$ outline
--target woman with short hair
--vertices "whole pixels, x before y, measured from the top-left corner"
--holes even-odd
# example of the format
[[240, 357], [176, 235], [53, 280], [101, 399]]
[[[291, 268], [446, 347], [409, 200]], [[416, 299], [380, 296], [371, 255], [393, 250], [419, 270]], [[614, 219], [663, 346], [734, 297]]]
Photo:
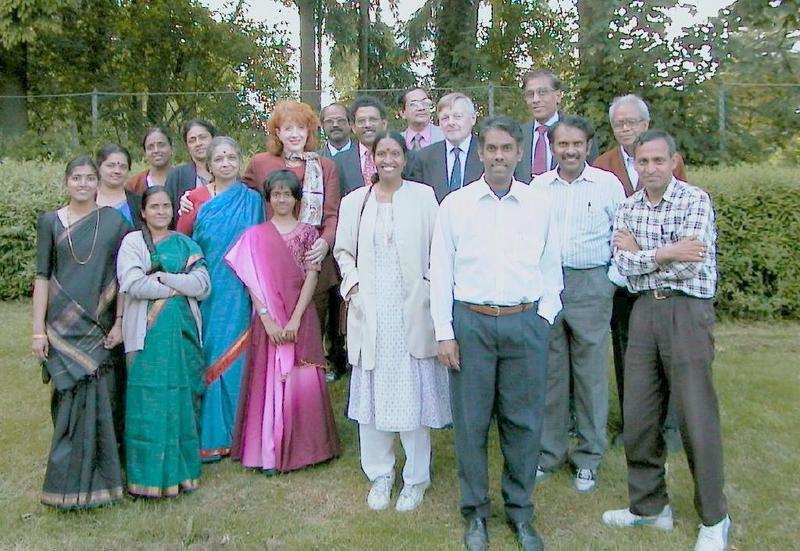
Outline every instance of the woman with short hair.
[[205, 337], [203, 345], [206, 364], [205, 381], [207, 387], [203, 401], [201, 425], [201, 456], [204, 461], [213, 461], [229, 454], [231, 445], [249, 334], [251, 303], [246, 289], [222, 258], [245, 230], [264, 221], [264, 206], [262, 197], [239, 180], [239, 170], [242, 163], [241, 149], [234, 139], [219, 135], [211, 141], [207, 149], [206, 161], [211, 180], [208, 184], [189, 192], [188, 197], [194, 209], [179, 220], [178, 231], [190, 236], [199, 244], [205, 255], [211, 278], [211, 294], [200, 304]]
[[185, 122], [182, 128], [182, 139], [190, 157], [189, 161], [173, 168], [168, 175], [165, 186], [173, 204], [174, 215], [173, 222], [173, 227], [177, 224], [180, 200], [187, 192], [204, 186], [209, 183], [212, 177], [207, 167], [207, 153], [209, 144], [218, 133], [217, 128], [209, 121], [194, 117]]

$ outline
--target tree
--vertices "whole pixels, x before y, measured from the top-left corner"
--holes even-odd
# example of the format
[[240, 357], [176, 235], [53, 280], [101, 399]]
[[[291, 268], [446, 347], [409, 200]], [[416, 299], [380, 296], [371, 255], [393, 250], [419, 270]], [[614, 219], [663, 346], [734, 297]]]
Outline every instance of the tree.
[[64, 7], [77, 5], [76, 0], [8, 0], [0, 3], [0, 95], [20, 96], [13, 99], [0, 99], [0, 132], [10, 135], [23, 133], [27, 128], [28, 122], [26, 101], [24, 97], [28, 91], [28, 47], [37, 41], [43, 33], [56, 33], [61, 27], [60, 13]]

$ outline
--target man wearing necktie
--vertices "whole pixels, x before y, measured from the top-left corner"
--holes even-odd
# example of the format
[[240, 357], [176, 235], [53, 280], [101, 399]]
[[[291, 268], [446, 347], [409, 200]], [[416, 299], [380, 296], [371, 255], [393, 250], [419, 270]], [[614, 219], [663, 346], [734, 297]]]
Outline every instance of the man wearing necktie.
[[[547, 135], [548, 129], [556, 124], [560, 120], [561, 116], [559, 109], [563, 96], [563, 83], [554, 73], [545, 69], [535, 69], [523, 76], [523, 92], [526, 105], [532, 117], [532, 122], [523, 125], [523, 133], [522, 158], [515, 171], [514, 175], [518, 180], [528, 183], [536, 176], [555, 168], [557, 163], [552, 152], [552, 148]], [[590, 162], [597, 157], [597, 146], [592, 143], [588, 158]]]
[[477, 139], [472, 133], [476, 120], [475, 108], [470, 98], [463, 94], [455, 92], [443, 96], [437, 105], [438, 120], [445, 136], [445, 140], [430, 146], [420, 151], [409, 171], [409, 179], [418, 181], [433, 187], [438, 201], [442, 201], [446, 195], [480, 178], [483, 169], [478, 154]]
[[352, 103], [349, 111], [353, 132], [357, 142], [350, 149], [338, 153], [334, 158], [339, 176], [342, 198], [355, 189], [371, 184], [371, 178], [377, 171], [371, 152], [371, 147], [377, 133], [387, 129], [387, 115], [386, 108], [380, 100], [371, 96], [359, 96]]
[[[594, 161], [593, 166], [613, 173], [619, 178], [626, 196], [631, 196], [638, 188], [638, 174], [634, 168], [634, 144], [639, 136], [648, 129], [650, 122], [650, 114], [647, 104], [638, 96], [630, 94], [614, 98], [609, 109], [609, 118], [617, 145], [605, 152]], [[615, 292], [611, 322], [614, 363], [619, 402], [621, 412], [624, 398], [624, 357], [628, 339], [628, 322], [636, 295], [629, 292], [626, 287], [621, 287]], [[674, 407], [670, 406], [663, 428], [666, 441], [670, 450], [680, 449], [681, 445], [674, 411]], [[685, 165], [681, 156], [678, 152], [674, 175], [680, 181], [686, 181]], [[622, 426], [615, 441], [617, 445], [621, 444]]]
[[415, 152], [419, 151], [444, 139], [444, 135], [441, 129], [432, 123], [431, 118], [433, 103], [427, 92], [421, 88], [415, 87], [406, 90], [399, 99], [399, 114], [407, 123], [407, 128], [402, 132], [409, 150]]

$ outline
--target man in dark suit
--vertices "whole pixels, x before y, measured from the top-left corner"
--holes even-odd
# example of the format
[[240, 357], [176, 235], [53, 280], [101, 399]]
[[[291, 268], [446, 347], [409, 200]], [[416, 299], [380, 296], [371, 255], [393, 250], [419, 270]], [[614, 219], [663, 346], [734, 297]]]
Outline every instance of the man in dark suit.
[[421, 150], [409, 170], [409, 179], [425, 183], [433, 188], [440, 203], [448, 193], [479, 179], [483, 172], [483, 166], [478, 155], [478, 141], [472, 130], [476, 122], [476, 117], [474, 105], [470, 98], [463, 94], [456, 92], [445, 95], [437, 103], [437, 113], [440, 126], [444, 133], [445, 140], [429, 146]]
[[[525, 102], [534, 121], [523, 125], [523, 131], [522, 158], [515, 171], [515, 179], [528, 183], [536, 176], [555, 168], [557, 163], [547, 136], [547, 129], [557, 123], [561, 116], [558, 110], [563, 96], [563, 83], [554, 73], [545, 69], [534, 69], [523, 76], [523, 86]], [[597, 157], [598, 151], [596, 144], [593, 140], [588, 157], [590, 163]]]
[[351, 128], [346, 106], [340, 103], [336, 102], [323, 108], [320, 114], [322, 128], [326, 138], [326, 142], [320, 150], [319, 154], [326, 157], [331, 158], [344, 151], [348, 150], [353, 146], [353, 142], [351, 138]]
[[350, 121], [356, 141], [349, 150], [338, 153], [334, 158], [339, 176], [341, 193], [341, 197], [362, 186], [371, 183], [371, 177], [377, 170], [372, 157], [371, 148], [377, 134], [387, 129], [387, 112], [383, 103], [378, 99], [372, 96], [359, 96], [354, 100], [349, 109]]

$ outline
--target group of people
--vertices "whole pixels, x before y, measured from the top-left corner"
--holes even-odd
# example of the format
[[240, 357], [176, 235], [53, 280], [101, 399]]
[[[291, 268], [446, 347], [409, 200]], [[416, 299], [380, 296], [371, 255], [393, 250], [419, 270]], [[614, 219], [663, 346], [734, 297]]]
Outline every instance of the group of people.
[[[389, 508], [395, 484], [395, 440], [398, 435], [406, 455], [395, 509], [408, 512], [419, 507], [430, 484], [431, 429], [453, 426], [466, 549], [487, 549], [490, 512], [487, 443], [491, 420], [496, 419], [504, 462], [502, 486], [506, 515], [522, 550], [544, 548], [533, 524], [533, 485], [571, 464], [577, 492], [593, 491], [607, 443], [609, 327], [612, 331], [629, 483], [629, 507], [603, 513], [606, 526], [673, 528], [665, 478], [665, 422], [671, 409], [695, 482], [695, 503], [702, 522], [695, 550], [726, 549], [730, 524], [724, 492], [719, 414], [711, 373], [716, 272], [714, 215], [708, 195], [688, 183], [672, 136], [650, 126], [648, 106], [634, 94], [613, 99], [608, 114], [618, 145], [598, 157], [592, 124], [582, 117], [561, 113], [562, 83], [551, 71], [534, 69], [523, 78], [524, 98], [533, 119], [522, 125], [504, 115], [485, 119], [476, 131], [476, 109], [470, 97], [454, 91], [434, 104], [423, 88], [406, 90], [397, 111], [409, 124], [403, 133], [389, 132], [385, 105], [370, 95], [324, 107], [319, 118], [307, 104], [279, 101], [268, 120], [266, 152], [256, 154], [243, 172], [240, 147], [205, 120], [191, 118], [182, 129], [191, 161], [172, 168], [170, 133], [157, 127], [146, 132], [142, 146], [150, 168], [128, 180], [130, 154], [117, 144], [72, 161], [66, 169], [67, 206], [39, 217], [32, 348], [52, 382], [54, 434], [42, 502], [65, 509], [92, 507], [121, 499], [124, 492], [145, 497], [173, 496], [197, 488], [202, 463], [227, 456], [266, 473], [285, 472], [328, 461], [341, 453], [326, 383], [349, 372], [348, 417], [358, 422], [361, 466], [370, 483], [366, 504], [375, 511]], [[327, 141], [318, 146], [320, 124]]]

